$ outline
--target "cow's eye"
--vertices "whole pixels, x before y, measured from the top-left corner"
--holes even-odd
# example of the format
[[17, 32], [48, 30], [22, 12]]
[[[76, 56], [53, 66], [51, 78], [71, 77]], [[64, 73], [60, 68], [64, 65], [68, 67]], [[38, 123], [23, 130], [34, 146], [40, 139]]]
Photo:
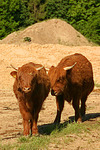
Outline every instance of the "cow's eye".
[[58, 81], [56, 82], [61, 82], [61, 78], [60, 78], [56, 80]]
[[63, 82], [65, 79], [65, 77], [62, 77]]
[[21, 80], [21, 76], [19, 76], [19, 80]]
[[59, 79], [57, 79], [56, 82], [59, 82]]
[[59, 82], [62, 83], [62, 79], [59, 79]]

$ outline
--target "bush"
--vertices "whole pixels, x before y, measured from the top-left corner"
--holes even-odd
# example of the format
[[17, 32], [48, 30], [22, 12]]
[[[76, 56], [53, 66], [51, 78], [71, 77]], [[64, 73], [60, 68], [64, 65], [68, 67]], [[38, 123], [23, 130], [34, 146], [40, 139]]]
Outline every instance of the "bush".
[[24, 40], [25, 41], [31, 42], [31, 38], [29, 37], [25, 37]]

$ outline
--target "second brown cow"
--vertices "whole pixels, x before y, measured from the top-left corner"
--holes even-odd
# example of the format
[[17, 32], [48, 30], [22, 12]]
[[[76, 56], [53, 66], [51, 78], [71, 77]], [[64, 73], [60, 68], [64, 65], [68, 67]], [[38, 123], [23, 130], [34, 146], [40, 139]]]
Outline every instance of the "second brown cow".
[[[57, 67], [52, 66], [49, 71], [48, 74], [50, 78], [51, 86], [51, 94], [55, 96], [56, 96], [57, 112], [57, 114], [54, 122], [57, 123], [59, 123], [61, 118], [61, 114], [64, 106], [64, 100], [65, 100], [70, 103], [71, 101], [75, 112], [75, 121], [79, 121], [78, 122], [82, 121], [82, 116], [86, 115], [85, 114], [86, 107], [85, 104], [88, 96], [91, 92], [92, 91], [94, 86], [93, 75], [92, 66], [91, 64], [86, 57], [80, 54], [76, 53], [77, 54], [70, 55], [62, 59], [58, 65], [57, 66]], [[79, 105], [81, 99], [81, 107], [79, 110]]]
[[18, 99], [19, 106], [20, 112], [22, 116], [23, 119], [24, 135], [29, 135], [30, 133], [34, 135], [38, 133], [37, 124], [38, 116], [41, 109], [42, 105], [44, 101], [48, 95], [50, 88], [50, 82], [45, 69], [42, 65], [38, 64], [35, 64], [31, 62], [26, 64], [21, 67], [18, 68], [18, 70], [14, 71], [11, 72], [11, 74], [15, 79], [14, 86], [13, 84], [13, 89], [17, 99]]

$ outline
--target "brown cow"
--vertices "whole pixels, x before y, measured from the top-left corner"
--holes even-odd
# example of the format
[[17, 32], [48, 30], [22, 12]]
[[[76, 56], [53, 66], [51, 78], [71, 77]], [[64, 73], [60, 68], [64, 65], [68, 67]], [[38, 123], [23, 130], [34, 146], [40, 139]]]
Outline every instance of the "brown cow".
[[[51, 86], [51, 94], [54, 96], [56, 96], [57, 112], [57, 114], [54, 123], [59, 123], [60, 121], [61, 115], [64, 105], [64, 100], [65, 100], [70, 103], [71, 101], [75, 112], [75, 121], [81, 122], [82, 121], [82, 117], [83, 115], [84, 117], [86, 108], [85, 103], [87, 99], [87, 97], [93, 89], [94, 85], [93, 76], [92, 66], [91, 64], [86, 57], [80, 54], [76, 53], [77, 54], [70, 55], [62, 59], [58, 65], [57, 66], [57, 67], [52, 66], [49, 71], [48, 74], [50, 78]], [[81, 98], [81, 107], [79, 111], [79, 106], [80, 100]]]
[[29, 135], [30, 133], [34, 135], [38, 133], [37, 124], [38, 116], [41, 109], [42, 105], [44, 101], [48, 95], [50, 88], [50, 82], [48, 76], [44, 67], [41, 67], [43, 66], [39, 64], [35, 64], [31, 62], [26, 64], [21, 67], [19, 67], [17, 71], [14, 71], [10, 73], [15, 79], [14, 85], [13, 86], [13, 90], [17, 99], [18, 99], [19, 106], [20, 112], [22, 116], [23, 119], [24, 135]]

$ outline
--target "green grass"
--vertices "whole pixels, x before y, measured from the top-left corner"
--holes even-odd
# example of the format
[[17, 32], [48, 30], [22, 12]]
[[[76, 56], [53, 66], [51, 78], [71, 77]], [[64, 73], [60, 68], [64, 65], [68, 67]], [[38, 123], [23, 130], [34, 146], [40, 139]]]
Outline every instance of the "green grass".
[[95, 82], [94, 86], [95, 84], [95, 87], [100, 88], [100, 84]]
[[26, 138], [22, 143], [22, 138], [24, 137], [20, 138], [19, 144], [20, 143], [21, 144], [18, 149], [19, 150], [37, 150], [42, 148], [43, 150], [45, 148], [46, 150], [50, 139], [48, 138], [50, 137], [45, 136], [41, 136], [40, 138], [39, 136], [37, 137]]
[[74, 141], [73, 135], [76, 136], [81, 136], [82, 133], [87, 133], [91, 134], [91, 131], [96, 130], [97, 132], [100, 131], [100, 121], [96, 121], [94, 124], [90, 122], [82, 123], [83, 124], [71, 123], [64, 123], [59, 126], [49, 125], [48, 125], [42, 129], [44, 130], [40, 132], [43, 134], [40, 134], [40, 136], [25, 137], [23, 136], [18, 139], [17, 143], [4, 145], [0, 145], [0, 150], [45, 150], [43, 149], [47, 150], [50, 144], [52, 145], [53, 144], [55, 148], [59, 147], [61, 145], [67, 144]]

